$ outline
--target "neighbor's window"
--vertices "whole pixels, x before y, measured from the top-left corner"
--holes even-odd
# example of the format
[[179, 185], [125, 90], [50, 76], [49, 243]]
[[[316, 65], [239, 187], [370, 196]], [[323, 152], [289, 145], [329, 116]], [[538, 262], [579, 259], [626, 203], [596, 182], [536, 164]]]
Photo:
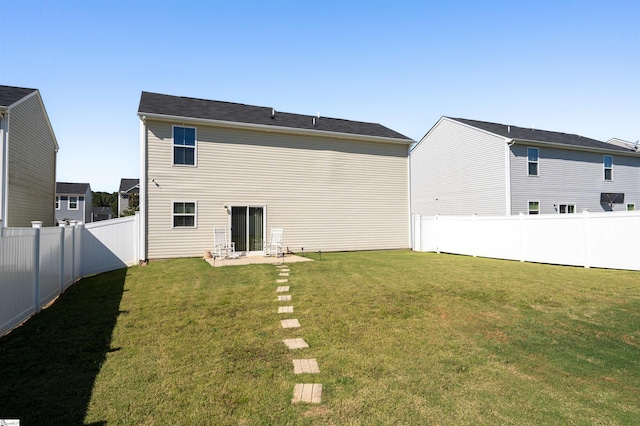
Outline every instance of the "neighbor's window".
[[527, 149], [528, 163], [528, 175], [533, 176], [538, 176], [538, 162], [539, 152], [538, 148], [534, 148], [528, 147]]
[[560, 203], [558, 212], [561, 214], [565, 214], [574, 213], [576, 212], [576, 208], [575, 204], [561, 204]]
[[188, 127], [174, 126], [173, 129], [173, 165], [195, 165], [196, 139], [196, 129]]
[[528, 204], [528, 214], [532, 215], [533, 214], [539, 214], [540, 210], [540, 205], [539, 201], [529, 201]]
[[605, 155], [603, 158], [604, 176], [604, 180], [612, 181], [612, 172], [613, 160], [612, 156]]
[[60, 198], [61, 197], [57, 196], [55, 198], [55, 209], [58, 210], [60, 209]]
[[68, 205], [69, 203], [69, 210], [77, 210], [78, 208], [78, 197], [76, 196], [71, 196], [70, 195]]
[[195, 227], [196, 207], [196, 202], [173, 202], [173, 227]]
[[627, 211], [635, 211], [635, 203], [628, 203], [627, 206]]

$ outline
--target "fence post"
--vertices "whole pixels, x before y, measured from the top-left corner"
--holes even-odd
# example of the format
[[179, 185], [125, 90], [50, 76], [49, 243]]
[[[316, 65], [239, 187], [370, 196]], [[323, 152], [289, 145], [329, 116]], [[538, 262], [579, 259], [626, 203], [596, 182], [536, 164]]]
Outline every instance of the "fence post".
[[413, 222], [414, 222], [413, 231], [414, 229], [414, 251], [422, 252], [422, 220], [420, 214], [415, 214]]
[[61, 250], [60, 279], [60, 294], [64, 293], [64, 288], [65, 268], [64, 270], [65, 262], [65, 222], [60, 222], [58, 226], [61, 230], [60, 245]]
[[584, 250], [584, 257], [583, 261], [584, 265], [584, 268], [590, 268], [591, 259], [590, 258], [590, 246], [589, 223], [589, 210], [583, 210], [583, 234], [584, 240], [583, 244]]
[[474, 213], [472, 216], [472, 233], [473, 237], [472, 246], [472, 255], [473, 257], [477, 257], [477, 244], [478, 246], [477, 237], [477, 214]]
[[439, 213], [436, 213], [435, 218], [435, 237], [436, 253], [438, 254], [440, 253], [439, 244]]
[[32, 227], [35, 231], [34, 254], [33, 252], [35, 268], [34, 274], [35, 283], [34, 281], [35, 289], [35, 304], [36, 312], [40, 312], [41, 308], [40, 303], [40, 253], [41, 235], [40, 231], [42, 227], [43, 221], [31, 221]]

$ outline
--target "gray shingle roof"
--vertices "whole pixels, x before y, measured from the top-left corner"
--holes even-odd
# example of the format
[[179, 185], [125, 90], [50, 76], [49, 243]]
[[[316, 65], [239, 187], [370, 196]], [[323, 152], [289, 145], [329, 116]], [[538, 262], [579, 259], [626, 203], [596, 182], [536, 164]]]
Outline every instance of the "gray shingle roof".
[[379, 124], [323, 117], [318, 117], [276, 111], [272, 118], [273, 108], [247, 105], [243, 104], [166, 95], [147, 92], [142, 92], [138, 114], [155, 114], [242, 123], [310, 130], [334, 132], [369, 136], [402, 139], [412, 143], [412, 139]]
[[139, 179], [127, 178], [122, 178], [120, 184], [119, 191], [121, 192], [125, 192], [130, 190], [139, 184]]
[[578, 135], [519, 127], [511, 125], [508, 125], [458, 118], [447, 117], [453, 120], [511, 139], [536, 142], [550, 143], [588, 148], [594, 148], [613, 151], [630, 152], [634, 152], [633, 150], [621, 147]]
[[18, 87], [0, 85], [0, 106], [6, 107], [10, 106], [16, 102], [37, 90], [37, 89], [22, 88]]
[[56, 194], [84, 195], [89, 187], [89, 183], [74, 183], [60, 182], [56, 182]]

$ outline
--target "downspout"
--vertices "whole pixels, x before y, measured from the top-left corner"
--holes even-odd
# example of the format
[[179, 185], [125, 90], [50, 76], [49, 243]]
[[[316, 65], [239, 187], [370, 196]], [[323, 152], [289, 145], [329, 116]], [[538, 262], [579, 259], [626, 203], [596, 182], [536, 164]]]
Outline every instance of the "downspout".
[[515, 144], [515, 140], [507, 138], [505, 138], [505, 176], [505, 212], [506, 216], [510, 216], [512, 214], [511, 210], [511, 182], [510, 178], [511, 174], [510, 161], [511, 147]]
[[411, 182], [412, 184], [411, 173], [411, 149], [412, 145], [409, 145], [408, 150], [408, 174], [409, 206], [409, 210], [410, 216], [409, 214], [410, 228], [410, 249], [414, 251], [414, 241], [415, 237], [414, 232], [414, 221], [412, 209], [412, 189]]
[[146, 116], [140, 116], [140, 176], [139, 199], [140, 222], [139, 243], [139, 260], [145, 262], [148, 260], [147, 241], [147, 185], [148, 181], [147, 172], [147, 139]]
[[5, 108], [0, 108], [0, 228], [7, 228], [8, 226], [7, 220], [8, 210], [8, 204], [7, 200], [8, 194], [8, 146], [9, 124], [9, 111]]

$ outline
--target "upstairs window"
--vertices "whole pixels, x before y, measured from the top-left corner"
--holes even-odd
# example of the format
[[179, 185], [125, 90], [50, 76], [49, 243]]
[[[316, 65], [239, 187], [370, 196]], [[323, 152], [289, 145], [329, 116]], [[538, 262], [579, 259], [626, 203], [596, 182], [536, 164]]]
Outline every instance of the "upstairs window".
[[68, 203], [69, 207], [68, 206], [69, 210], [77, 210], [78, 208], [78, 197], [76, 196], [70, 196], [69, 199]]
[[196, 207], [196, 202], [173, 202], [173, 227], [195, 227]]
[[612, 156], [606, 155], [604, 156], [603, 156], [604, 178], [605, 181], [611, 181], [612, 179], [612, 172], [613, 160]]
[[528, 176], [538, 176], [538, 164], [539, 152], [538, 148], [534, 148], [529, 147], [527, 148], [528, 164]]
[[529, 201], [528, 204], [528, 213], [529, 215], [538, 214], [540, 213], [540, 205], [539, 201]]
[[627, 207], [627, 211], [635, 211], [635, 203], [629, 203], [625, 206]]
[[196, 150], [196, 129], [188, 127], [174, 126], [173, 129], [173, 165], [188, 165], [195, 166]]

